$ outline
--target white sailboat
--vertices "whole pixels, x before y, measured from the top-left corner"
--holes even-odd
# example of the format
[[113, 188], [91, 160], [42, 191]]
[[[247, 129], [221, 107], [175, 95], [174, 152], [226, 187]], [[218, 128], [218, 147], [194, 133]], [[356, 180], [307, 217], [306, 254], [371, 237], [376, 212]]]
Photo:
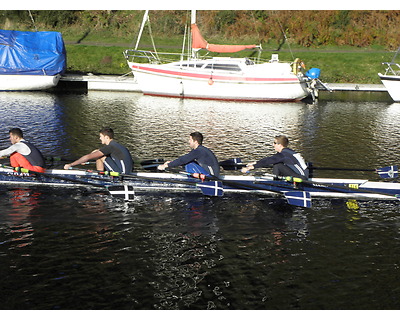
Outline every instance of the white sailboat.
[[298, 101], [311, 94], [316, 95], [311, 83], [317, 80], [303, 74], [303, 64], [298, 58], [291, 62], [280, 62], [277, 54], [273, 54], [270, 61], [263, 61], [259, 59], [222, 57], [200, 57], [199, 51], [203, 49], [209, 52], [232, 53], [247, 49], [261, 50], [261, 46], [253, 45], [219, 45], [209, 44], [202, 36], [196, 24], [196, 13], [192, 10], [191, 25], [191, 42], [189, 54], [180, 54], [175, 61], [171, 61], [171, 54], [162, 54], [155, 51], [147, 51], [137, 50], [144, 24], [149, 20], [147, 11], [146, 11], [135, 49], [126, 50], [124, 54], [130, 68], [144, 94], [170, 97], [227, 100], [254, 101]]
[[383, 62], [382, 64], [386, 65], [385, 74], [379, 73], [378, 74], [383, 84], [387, 90], [392, 99], [396, 102], [400, 102], [400, 65], [394, 62], [400, 50], [400, 46], [396, 52], [391, 62]]

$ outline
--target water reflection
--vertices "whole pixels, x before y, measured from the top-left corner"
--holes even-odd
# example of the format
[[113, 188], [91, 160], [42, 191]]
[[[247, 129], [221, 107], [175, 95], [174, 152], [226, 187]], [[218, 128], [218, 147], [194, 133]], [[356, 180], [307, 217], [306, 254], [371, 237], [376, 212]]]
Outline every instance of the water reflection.
[[270, 142], [274, 135], [284, 133], [290, 138], [292, 148], [298, 151], [308, 160], [319, 166], [376, 167], [387, 165], [397, 161], [400, 151], [397, 142], [399, 135], [395, 126], [399, 119], [399, 104], [391, 104], [380, 102], [323, 101], [314, 106], [303, 103], [249, 103], [197, 100], [185, 100], [146, 96], [134, 93], [89, 92], [88, 94], [65, 94], [56, 96], [52, 94], [5, 93], [0, 96], [0, 110], [5, 115], [0, 128], [3, 133], [0, 140], [5, 147], [8, 143], [6, 131], [12, 126], [19, 126], [26, 130], [27, 137], [39, 146], [46, 154], [65, 155], [80, 155], [91, 151], [99, 146], [98, 129], [104, 126], [112, 126], [117, 134], [116, 138], [130, 149], [135, 158], [143, 159], [160, 158], [171, 159], [188, 151], [187, 137], [189, 133], [197, 130], [203, 132], [205, 136], [204, 144], [212, 149], [221, 160], [233, 157], [240, 157], [245, 161], [258, 159], [274, 152]]
[[159, 157], [172, 158], [187, 151], [187, 137], [189, 133], [198, 130], [205, 134], [205, 144], [214, 150], [220, 158], [236, 156], [243, 156], [250, 158], [256, 154], [260, 154], [260, 147], [269, 142], [271, 137], [277, 134], [286, 133], [295, 141], [300, 141], [302, 127], [299, 123], [307, 122], [305, 118], [308, 113], [308, 106], [302, 103], [241, 103], [217, 101], [189, 100], [184, 100], [145, 96], [138, 94], [127, 93], [115, 94], [100, 92], [91, 92], [86, 96], [63, 97], [63, 103], [69, 105], [66, 121], [69, 135], [75, 145], [70, 147], [76, 152], [84, 147], [80, 140], [84, 140], [86, 144], [94, 145], [98, 144], [96, 132], [102, 125], [109, 125], [116, 129], [118, 136], [118, 140], [127, 145], [138, 158], [144, 158]]
[[[15, 190], [0, 193], [0, 243], [1, 269], [3, 277], [1, 307], [11, 309], [72, 309], [299, 309], [398, 308], [399, 295], [394, 275], [399, 266], [395, 252], [399, 247], [399, 228], [398, 207], [382, 203], [362, 203], [358, 208], [345, 206], [344, 202], [316, 201], [311, 209], [289, 207], [285, 202], [254, 196], [235, 196], [220, 198], [144, 195], [129, 204], [113, 200], [105, 194], [79, 190], [68, 192], [52, 190]], [[221, 159], [240, 156], [245, 160], [253, 160], [273, 152], [270, 142], [274, 134], [285, 133], [292, 139], [292, 147], [320, 166], [371, 167], [391, 161], [397, 162], [399, 153], [397, 125], [399, 118], [399, 104], [380, 102], [323, 101], [312, 106], [301, 103], [253, 104], [158, 98], [128, 93], [91, 92], [87, 94], [39, 95], [2, 95], [0, 108], [5, 115], [0, 142], [8, 145], [6, 132], [14, 123], [44, 139], [37, 142], [51, 154], [77, 155], [88, 152], [99, 145], [97, 131], [106, 124], [115, 128], [118, 140], [127, 145], [135, 156], [142, 158], [174, 157], [187, 151], [187, 134], [200, 129], [206, 136], [205, 144], [213, 149]], [[30, 110], [35, 114], [34, 118], [26, 115]], [[27, 104], [36, 106], [27, 110]]]
[[65, 125], [63, 116], [64, 110], [62, 103], [56, 95], [42, 92], [2, 92], [0, 96], [0, 112], [2, 116], [0, 124], [0, 148], [6, 148], [9, 144], [8, 130], [13, 127], [20, 127], [24, 132], [25, 138], [33, 143], [45, 154], [57, 154], [63, 152], [68, 152], [68, 150], [64, 150], [63, 144], [66, 138]]
[[249, 103], [197, 100], [185, 100], [146, 96], [133, 93], [121, 93], [91, 92], [86, 95], [63, 96], [61, 99], [67, 114], [65, 121], [69, 139], [68, 148], [77, 154], [88, 152], [99, 145], [97, 134], [98, 128], [104, 125], [113, 126], [116, 130], [118, 140], [128, 146], [135, 158], [143, 159], [160, 158], [171, 159], [188, 151], [187, 139], [188, 133], [198, 130], [205, 134], [204, 144], [212, 149], [220, 160], [238, 156], [247, 161], [258, 159], [273, 152], [270, 142], [273, 136], [284, 133], [289, 136], [292, 148], [298, 151], [308, 160], [319, 166], [375, 167], [384, 166], [390, 161], [395, 161], [399, 150], [398, 144], [392, 145], [398, 135], [392, 124], [397, 122], [397, 106], [381, 102], [321, 101], [316, 106], [303, 103]]
[[[286, 243], [289, 233], [301, 241], [305, 240], [306, 219], [303, 211], [293, 211], [293, 208], [269, 200], [263, 201], [257, 198], [244, 198], [214, 199], [201, 197], [157, 198], [147, 197], [146, 201], [136, 203], [134, 229], [121, 233], [120, 239], [124, 248], [125, 259], [121, 260], [124, 267], [130, 269], [129, 277], [132, 282], [129, 292], [141, 290], [141, 297], [133, 302], [143, 308], [166, 309], [238, 309], [241, 301], [236, 298], [242, 296], [243, 290], [241, 283], [245, 286], [251, 284], [251, 274], [257, 273], [261, 285], [255, 287], [265, 287], [273, 267], [288, 263], [290, 259], [286, 250]], [[250, 303], [246, 308], [257, 305], [262, 300], [263, 292], [257, 292], [256, 296], [249, 298]], [[151, 214], [153, 223], [148, 224], [148, 218]], [[137, 244], [133, 247], [124, 245], [133, 242]], [[234, 260], [238, 260], [234, 265], [230, 262]], [[150, 285], [143, 290], [146, 284]]]

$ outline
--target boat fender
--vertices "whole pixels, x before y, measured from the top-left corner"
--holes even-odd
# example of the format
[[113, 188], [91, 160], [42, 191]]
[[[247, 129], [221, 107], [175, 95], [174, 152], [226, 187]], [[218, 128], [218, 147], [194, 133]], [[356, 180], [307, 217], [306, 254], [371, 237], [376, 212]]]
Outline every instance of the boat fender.
[[304, 69], [305, 69], [306, 66], [305, 65], [303, 61], [298, 58], [296, 58], [293, 63], [292, 68], [292, 72], [297, 75], [297, 74], [300, 70], [301, 68]]
[[311, 69], [307, 71], [305, 75], [310, 78], [313, 79], [317, 79], [321, 76], [320, 75], [321, 72], [319, 68], [311, 68]]
[[208, 81], [209, 86], [210, 85], [213, 85], [214, 83], [213, 79], [211, 77]]

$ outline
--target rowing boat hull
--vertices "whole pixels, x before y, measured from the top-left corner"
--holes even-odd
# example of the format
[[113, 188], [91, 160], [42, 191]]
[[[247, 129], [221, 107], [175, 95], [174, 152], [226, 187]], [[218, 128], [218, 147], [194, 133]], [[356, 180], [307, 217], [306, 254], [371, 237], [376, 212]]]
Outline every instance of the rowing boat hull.
[[[122, 194], [127, 194], [168, 193], [201, 193], [200, 180], [181, 174], [140, 172], [131, 174], [129, 178], [125, 179], [101, 175], [80, 170], [48, 170], [46, 175], [39, 175], [13, 172], [13, 170], [0, 168], [0, 185], [11, 187], [38, 186], [48, 186], [56, 188], [69, 188], [84, 187], [97, 190], [103, 190], [107, 188], [112, 194], [114, 190], [121, 190]], [[295, 185], [290, 182], [273, 180], [273, 176], [258, 176], [226, 175], [221, 177], [224, 194], [255, 194], [273, 196], [280, 196], [283, 192], [297, 190], [309, 192], [312, 197], [332, 198], [379, 199], [393, 200], [400, 192], [400, 183], [375, 182], [357, 179], [311, 179], [312, 183], [302, 183]]]

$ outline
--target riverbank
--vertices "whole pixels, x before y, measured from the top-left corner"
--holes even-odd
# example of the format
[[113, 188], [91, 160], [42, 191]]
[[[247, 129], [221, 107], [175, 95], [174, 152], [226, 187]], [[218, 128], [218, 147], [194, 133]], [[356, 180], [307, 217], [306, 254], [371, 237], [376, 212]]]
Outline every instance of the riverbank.
[[[271, 58], [271, 54], [279, 54], [279, 61], [292, 61], [296, 58], [300, 58], [305, 64], [307, 70], [314, 67], [321, 69], [321, 81], [331, 83], [341, 83], [382, 84], [378, 75], [379, 72], [384, 72], [384, 67], [381, 62], [391, 61], [393, 56], [393, 52], [368, 48], [353, 48], [329, 47], [313, 49], [307, 48], [292, 47], [291, 51], [287, 49], [276, 51], [265, 48], [260, 58], [268, 60]], [[124, 50], [128, 49], [131, 46], [107, 46], [101, 43], [87, 43], [83, 42], [79, 44], [66, 44], [68, 64], [67, 73], [72, 74], [77, 73], [81, 74], [110, 75], [118, 75], [127, 73], [130, 71], [123, 54]], [[246, 52], [241, 52], [234, 55], [234, 57], [240, 57], [247, 56], [252, 53]], [[169, 52], [176, 52], [178, 49], [162, 48]]]
[[[298, 57], [306, 64], [306, 69], [317, 68], [321, 69], [321, 81], [329, 83], [340, 83], [381, 84], [378, 73], [385, 71], [382, 62], [391, 61], [393, 57], [393, 50], [399, 46], [397, 27], [400, 16], [396, 11], [312, 11], [308, 10], [290, 11], [246, 10], [242, 11], [232, 10], [213, 11], [200, 10], [197, 15], [197, 22], [205, 39], [211, 43], [230, 44], [261, 44], [263, 49], [259, 58], [269, 60], [272, 54], [279, 54], [280, 61], [292, 61]], [[120, 75], [130, 71], [123, 54], [124, 50], [135, 47], [144, 10], [85, 10], [81, 11], [59, 10], [31, 11], [38, 30], [57, 31], [62, 33], [66, 45], [67, 57], [67, 73]], [[147, 26], [144, 30], [138, 49], [153, 50], [153, 39], [157, 51], [181, 53], [184, 34], [184, 25], [190, 11], [152, 10], [151, 15], [152, 19], [151, 36]], [[31, 30], [31, 17], [27, 16], [27, 12], [5, 10], [0, 17], [4, 29]], [[233, 57], [256, 56], [257, 52], [239, 52]]]

